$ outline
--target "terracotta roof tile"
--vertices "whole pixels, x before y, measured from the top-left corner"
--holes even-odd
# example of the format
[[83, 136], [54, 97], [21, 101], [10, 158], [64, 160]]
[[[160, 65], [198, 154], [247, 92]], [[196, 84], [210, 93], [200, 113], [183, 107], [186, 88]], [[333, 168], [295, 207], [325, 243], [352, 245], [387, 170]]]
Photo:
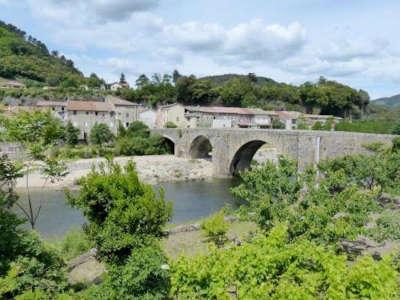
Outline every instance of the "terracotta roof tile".
[[212, 107], [190, 106], [189, 106], [185, 109], [191, 112], [215, 113], [226, 114], [230, 114], [251, 115], [268, 115], [269, 113], [263, 110], [259, 109], [246, 108], [232, 107], [218, 107], [216, 106]]

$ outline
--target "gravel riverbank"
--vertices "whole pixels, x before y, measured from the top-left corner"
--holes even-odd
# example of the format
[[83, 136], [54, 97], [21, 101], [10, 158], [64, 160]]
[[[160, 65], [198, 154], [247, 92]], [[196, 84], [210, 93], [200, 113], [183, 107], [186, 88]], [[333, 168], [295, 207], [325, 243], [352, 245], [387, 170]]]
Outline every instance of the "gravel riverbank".
[[[161, 182], [168, 182], [194, 180], [204, 179], [213, 177], [213, 166], [210, 161], [197, 159], [185, 159], [176, 157], [172, 155], [157, 155], [153, 156], [116, 157], [114, 161], [124, 166], [130, 160], [134, 161], [140, 178], [145, 182], [151, 184], [155, 184]], [[45, 183], [43, 176], [37, 171], [32, 172], [29, 176], [29, 186], [33, 188], [40, 188], [44, 186], [46, 188], [57, 188], [72, 187], [80, 177], [87, 175], [90, 171], [93, 165], [97, 166], [106, 160], [102, 158], [96, 158], [94, 159], [83, 159], [68, 163], [69, 174], [61, 181], [53, 184], [49, 182]], [[24, 188], [26, 184], [26, 177], [17, 180], [17, 188]]]

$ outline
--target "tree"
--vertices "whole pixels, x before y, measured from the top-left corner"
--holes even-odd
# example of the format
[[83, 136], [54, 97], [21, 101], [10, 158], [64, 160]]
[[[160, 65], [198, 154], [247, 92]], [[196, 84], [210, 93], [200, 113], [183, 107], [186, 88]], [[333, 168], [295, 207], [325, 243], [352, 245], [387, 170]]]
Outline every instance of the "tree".
[[119, 83], [122, 84], [126, 84], [127, 83], [125, 78], [125, 74], [123, 73], [121, 73]]
[[74, 146], [78, 144], [80, 130], [78, 128], [74, 127], [72, 123], [69, 121], [66, 126], [65, 129], [65, 140], [68, 145]]
[[90, 139], [91, 143], [97, 145], [101, 146], [101, 145], [109, 143], [114, 139], [114, 135], [113, 134], [107, 125], [103, 123], [96, 123], [92, 128], [90, 134]]
[[0, 237], [1, 241], [0, 246], [0, 298], [5, 299], [13, 299], [19, 295], [27, 291], [41, 290], [53, 296], [57, 293], [63, 291], [66, 287], [66, 279], [64, 271], [64, 263], [54, 250], [44, 245], [36, 235], [25, 230], [21, 226], [25, 221], [18, 217], [9, 209], [17, 202], [18, 197], [14, 191], [15, 180], [22, 176], [22, 168], [9, 160], [5, 155], [0, 158], [0, 184], [1, 188], [0, 193]]
[[150, 81], [148, 77], [144, 74], [140, 75], [136, 81], [136, 85], [138, 88], [142, 88], [150, 84]]
[[179, 70], [174, 70], [173, 72], [172, 79], [173, 77], [173, 82], [176, 84], [179, 78], [183, 76], [177, 71]]
[[165, 202], [163, 190], [159, 193], [155, 191], [152, 186], [140, 182], [136, 172], [134, 163], [130, 162], [123, 168], [110, 161], [107, 166], [103, 165], [99, 170], [92, 170], [90, 174], [82, 179], [80, 183], [81, 188], [79, 195], [75, 196], [70, 193], [67, 195], [69, 203], [75, 207], [81, 209], [89, 223], [85, 230], [90, 240], [95, 243], [100, 258], [106, 261], [119, 264], [125, 262], [129, 257], [134, 249], [149, 245], [153, 239], [161, 236], [164, 226], [171, 216], [172, 208], [170, 203]]

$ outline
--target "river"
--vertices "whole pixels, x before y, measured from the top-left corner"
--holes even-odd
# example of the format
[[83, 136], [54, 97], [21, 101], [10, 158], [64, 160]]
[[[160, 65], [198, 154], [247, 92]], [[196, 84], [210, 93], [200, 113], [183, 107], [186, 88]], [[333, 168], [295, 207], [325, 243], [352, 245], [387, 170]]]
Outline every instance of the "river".
[[[222, 208], [226, 205], [235, 205], [235, 202], [229, 190], [236, 182], [232, 179], [212, 179], [203, 181], [195, 181], [168, 183], [158, 184], [155, 188], [163, 187], [165, 191], [165, 200], [173, 202], [173, 215], [171, 223], [182, 223], [206, 217]], [[36, 227], [42, 236], [47, 239], [60, 238], [69, 230], [73, 228], [78, 228], [86, 221], [80, 211], [70, 207], [65, 201], [65, 196], [63, 191], [57, 190], [45, 190], [33, 189], [31, 191], [32, 201], [35, 208], [39, 206], [40, 201], [42, 201], [42, 209]], [[21, 190], [20, 204], [27, 205], [26, 196]], [[18, 215], [22, 213], [17, 209]]]

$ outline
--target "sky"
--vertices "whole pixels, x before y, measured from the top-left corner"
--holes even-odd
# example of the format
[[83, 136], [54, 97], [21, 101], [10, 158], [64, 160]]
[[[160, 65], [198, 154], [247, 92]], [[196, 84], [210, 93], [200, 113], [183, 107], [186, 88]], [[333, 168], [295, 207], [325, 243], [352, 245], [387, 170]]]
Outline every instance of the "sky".
[[400, 28], [400, 1], [396, 0], [201, 0], [194, 1], [174, 0], [0, 0], [0, 19], [17, 26], [46, 44], [50, 50], [57, 50], [74, 61], [77, 67], [87, 75], [94, 72], [110, 82], [117, 81], [121, 72], [125, 73], [127, 79], [132, 85], [140, 74], [171, 73], [175, 68], [182, 74], [199, 76], [232, 73], [246, 74], [251, 72], [261, 76], [269, 77], [281, 82], [300, 84], [306, 81], [316, 81], [321, 76], [342, 82], [355, 88], [367, 90], [373, 99], [400, 93], [400, 40], [397, 35]]

